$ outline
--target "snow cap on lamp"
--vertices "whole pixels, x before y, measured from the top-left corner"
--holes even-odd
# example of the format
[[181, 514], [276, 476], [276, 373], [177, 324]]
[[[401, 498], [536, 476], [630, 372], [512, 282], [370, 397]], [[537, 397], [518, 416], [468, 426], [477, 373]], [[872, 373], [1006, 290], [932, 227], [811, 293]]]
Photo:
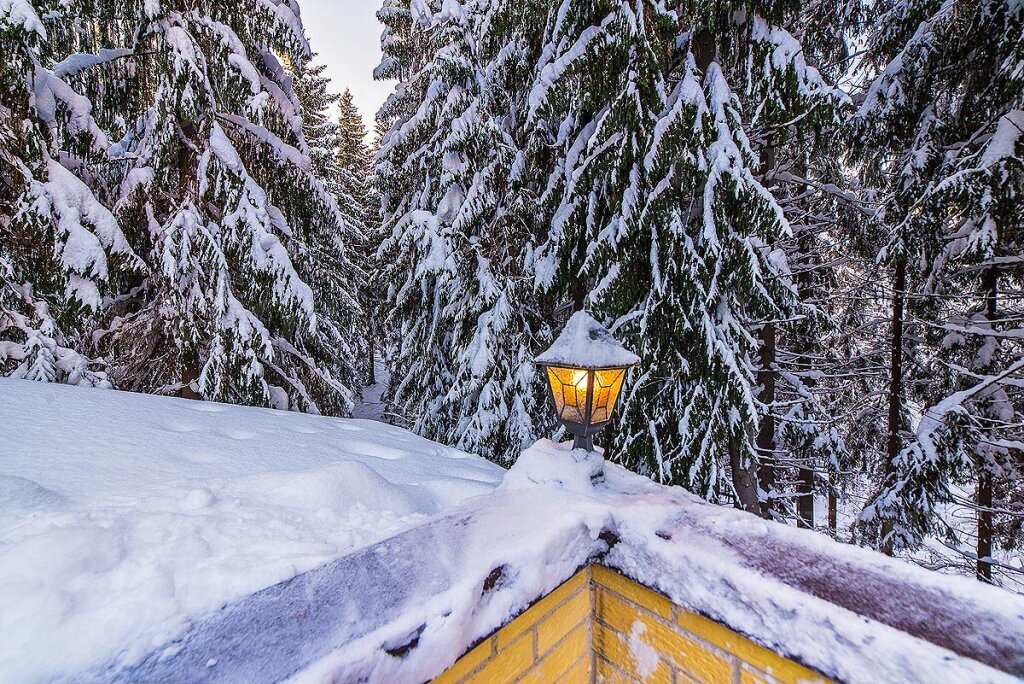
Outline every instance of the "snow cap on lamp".
[[570, 318], [565, 328], [550, 348], [535, 359], [537, 365], [545, 368], [553, 402], [559, 422], [575, 436], [574, 448], [593, 452], [593, 437], [609, 422], [628, 369], [641, 360], [617, 341], [610, 332], [584, 311], [579, 311]]
[[625, 348], [610, 332], [585, 311], [580, 310], [570, 318], [562, 332], [549, 349], [536, 357], [535, 361], [538, 365], [549, 366], [557, 365], [578, 368], [631, 367], [639, 363], [639, 357]]

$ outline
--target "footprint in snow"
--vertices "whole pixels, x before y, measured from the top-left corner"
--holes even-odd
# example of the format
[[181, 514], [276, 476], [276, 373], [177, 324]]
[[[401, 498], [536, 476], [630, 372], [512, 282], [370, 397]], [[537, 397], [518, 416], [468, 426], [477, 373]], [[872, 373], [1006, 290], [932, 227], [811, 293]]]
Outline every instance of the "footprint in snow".
[[243, 441], [251, 439], [256, 436], [256, 433], [248, 430], [230, 429], [220, 430], [221, 435], [230, 439], [238, 441]]
[[321, 430], [305, 426], [291, 426], [290, 428], [293, 432], [301, 434], [316, 434], [321, 432]]
[[182, 422], [165, 422], [162, 426], [164, 429], [170, 432], [181, 433], [189, 433], [198, 431], [202, 429], [200, 426], [190, 423]]
[[409, 456], [409, 452], [404, 450], [371, 442], [353, 440], [343, 444], [342, 448], [346, 451], [382, 459], [385, 460], [398, 460]]
[[220, 413], [227, 409], [223, 406], [209, 402], [195, 401], [194, 405], [190, 406], [191, 410], [199, 412], [212, 413]]

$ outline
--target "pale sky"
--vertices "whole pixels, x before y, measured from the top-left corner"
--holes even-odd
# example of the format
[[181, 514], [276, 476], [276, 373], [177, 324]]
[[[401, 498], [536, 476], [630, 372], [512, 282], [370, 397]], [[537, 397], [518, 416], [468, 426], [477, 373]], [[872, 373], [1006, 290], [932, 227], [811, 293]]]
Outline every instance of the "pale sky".
[[376, 19], [375, 13], [381, 4], [381, 0], [299, 0], [303, 23], [312, 48], [319, 55], [315, 61], [326, 65], [326, 75], [332, 79], [331, 89], [339, 94], [346, 88], [350, 88], [355, 103], [366, 122], [368, 132], [372, 134], [374, 116], [392, 89], [393, 82], [375, 82], [371, 73], [380, 61], [380, 35], [383, 28]]

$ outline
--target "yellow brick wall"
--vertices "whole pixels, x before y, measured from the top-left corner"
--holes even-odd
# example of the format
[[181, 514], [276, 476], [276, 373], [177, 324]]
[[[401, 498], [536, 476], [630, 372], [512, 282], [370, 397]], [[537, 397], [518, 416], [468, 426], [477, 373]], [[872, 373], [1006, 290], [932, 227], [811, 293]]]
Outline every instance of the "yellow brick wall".
[[550, 594], [537, 602], [515, 619], [472, 649], [436, 680], [434, 684], [503, 684], [515, 682], [531, 683], [584, 684], [592, 681], [591, 619], [593, 612], [593, 590], [591, 570], [587, 567]]
[[719, 624], [677, 606], [667, 598], [599, 565], [583, 570], [460, 658], [453, 666], [434, 681], [442, 684], [569, 683], [646, 684], [689, 684], [695, 682], [719, 684], [796, 684], [800, 682], [828, 682], [822, 676], [761, 646]]
[[603, 567], [593, 566], [592, 573], [595, 595], [594, 621], [592, 626], [595, 655], [595, 682], [662, 683], [789, 684], [830, 681], [817, 673], [756, 644], [726, 627], [673, 604], [669, 599]]

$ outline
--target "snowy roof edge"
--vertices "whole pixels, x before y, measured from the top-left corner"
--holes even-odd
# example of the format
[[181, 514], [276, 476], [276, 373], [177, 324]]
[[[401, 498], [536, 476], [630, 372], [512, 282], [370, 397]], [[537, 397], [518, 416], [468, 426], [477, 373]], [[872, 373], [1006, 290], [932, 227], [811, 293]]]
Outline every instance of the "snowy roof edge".
[[[418, 682], [438, 675], [467, 650], [590, 563], [600, 562], [670, 597], [675, 603], [725, 624], [757, 642], [840, 681], [1015, 681], [1008, 673], [1024, 675], [1024, 600], [992, 588], [972, 585], [961, 578], [942, 576], [809, 532], [767, 522], [746, 513], [704, 504], [678, 489], [656, 486], [609, 464], [606, 474], [613, 489], [606, 498], [548, 488], [500, 490], [477, 498], [421, 526], [196, 619], [185, 634], [132, 667], [111, 666], [90, 675], [96, 680], [279, 681], [286, 678]], [[487, 590], [485, 580], [499, 567], [508, 579]], [[500, 526], [509, 533], [496, 543], [493, 531]], [[606, 531], [621, 540], [609, 549]]]

